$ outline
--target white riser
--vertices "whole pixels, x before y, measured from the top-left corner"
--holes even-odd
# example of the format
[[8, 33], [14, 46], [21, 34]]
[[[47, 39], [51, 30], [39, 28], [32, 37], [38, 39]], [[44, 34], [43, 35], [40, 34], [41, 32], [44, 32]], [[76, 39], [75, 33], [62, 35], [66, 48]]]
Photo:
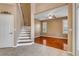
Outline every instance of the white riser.
[[24, 34], [26, 33], [27, 34], [31, 32], [20, 32], [21, 35], [21, 33]]
[[28, 32], [22, 32], [18, 34], [20, 34], [20, 35], [24, 34], [25, 35], [26, 34], [27, 35], [32, 33]]
[[22, 29], [32, 29], [29, 27], [22, 27]]
[[25, 39], [21, 38], [18, 40], [31, 40], [31, 38], [29, 39], [23, 38]]
[[30, 43], [27, 43], [17, 44], [17, 46], [21, 46], [30, 45], [34, 44], [34, 42]]
[[21, 34], [18, 36], [26, 36], [31, 34]]
[[21, 29], [21, 31], [32, 31], [29, 29]]
[[23, 36], [27, 37], [31, 35], [29, 34], [25, 35], [21, 34], [22, 35], [18, 35], [22, 37], [22, 36], [25, 37]]
[[29, 30], [22, 30], [19, 32], [32, 32]]
[[22, 27], [22, 29], [26, 28], [30, 28], [31, 29], [30, 27]]
[[23, 28], [20, 30], [32, 30], [29, 28]]
[[31, 37], [20, 37], [17, 39], [29, 39]]
[[21, 31], [32, 31], [29, 29], [23, 29], [25, 30], [22, 29]]
[[32, 32], [30, 31], [19, 31], [22, 32]]
[[25, 42], [28, 41], [26, 42], [31, 41], [33, 40], [18, 40], [18, 42]]
[[30, 33], [21, 33], [18, 35], [30, 35]]
[[19, 36], [22, 37], [32, 37], [29, 35], [25, 36], [21, 35]]
[[26, 32], [27, 33], [31, 31], [22, 31], [20, 33], [22, 32]]
[[19, 36], [23, 35], [21, 36], [27, 36], [32, 34], [19, 34]]

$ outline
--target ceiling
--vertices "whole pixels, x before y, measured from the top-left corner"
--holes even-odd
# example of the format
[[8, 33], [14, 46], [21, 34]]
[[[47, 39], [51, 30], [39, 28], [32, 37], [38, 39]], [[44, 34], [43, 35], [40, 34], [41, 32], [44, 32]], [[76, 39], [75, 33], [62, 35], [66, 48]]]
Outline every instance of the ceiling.
[[50, 9], [53, 9], [64, 5], [68, 5], [65, 3], [36, 3], [35, 6], [36, 7], [35, 10], [36, 8], [35, 12], [36, 14], [42, 12], [46, 11]]
[[39, 13], [35, 14], [35, 19], [42, 20], [46, 20], [50, 14], [51, 15], [53, 16], [54, 15], [57, 17], [61, 17], [69, 15], [68, 14], [67, 5], [65, 5], [57, 8], [56, 6], [56, 8], [47, 10]]

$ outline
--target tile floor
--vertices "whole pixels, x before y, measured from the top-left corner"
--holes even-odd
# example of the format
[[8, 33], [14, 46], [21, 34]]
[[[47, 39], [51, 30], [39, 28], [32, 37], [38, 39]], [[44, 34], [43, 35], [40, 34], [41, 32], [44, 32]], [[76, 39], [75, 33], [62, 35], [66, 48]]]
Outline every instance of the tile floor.
[[67, 52], [62, 50], [50, 47], [41, 45], [39, 44], [32, 44], [34, 45], [22, 46], [14, 48], [0, 48], [0, 56], [68, 56]]

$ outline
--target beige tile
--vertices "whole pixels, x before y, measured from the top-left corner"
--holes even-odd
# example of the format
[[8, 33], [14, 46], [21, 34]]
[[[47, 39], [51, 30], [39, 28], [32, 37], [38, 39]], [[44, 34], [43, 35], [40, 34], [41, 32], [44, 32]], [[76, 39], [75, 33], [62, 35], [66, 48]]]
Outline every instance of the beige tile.
[[41, 45], [37, 44], [32, 44], [34, 45], [22, 46], [14, 48], [4, 48], [0, 49], [0, 56], [67, 56], [68, 55], [66, 51], [64, 51], [54, 48]]

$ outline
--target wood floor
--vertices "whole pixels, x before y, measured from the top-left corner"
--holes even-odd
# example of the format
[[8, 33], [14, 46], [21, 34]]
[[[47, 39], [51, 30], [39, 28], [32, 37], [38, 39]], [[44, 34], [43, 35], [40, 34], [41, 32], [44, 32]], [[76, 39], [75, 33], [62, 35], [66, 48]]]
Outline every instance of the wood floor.
[[35, 43], [41, 44], [52, 47], [64, 50], [64, 44], [67, 44], [67, 39], [61, 39], [57, 38], [45, 37], [37, 37], [39, 38], [35, 38]]

